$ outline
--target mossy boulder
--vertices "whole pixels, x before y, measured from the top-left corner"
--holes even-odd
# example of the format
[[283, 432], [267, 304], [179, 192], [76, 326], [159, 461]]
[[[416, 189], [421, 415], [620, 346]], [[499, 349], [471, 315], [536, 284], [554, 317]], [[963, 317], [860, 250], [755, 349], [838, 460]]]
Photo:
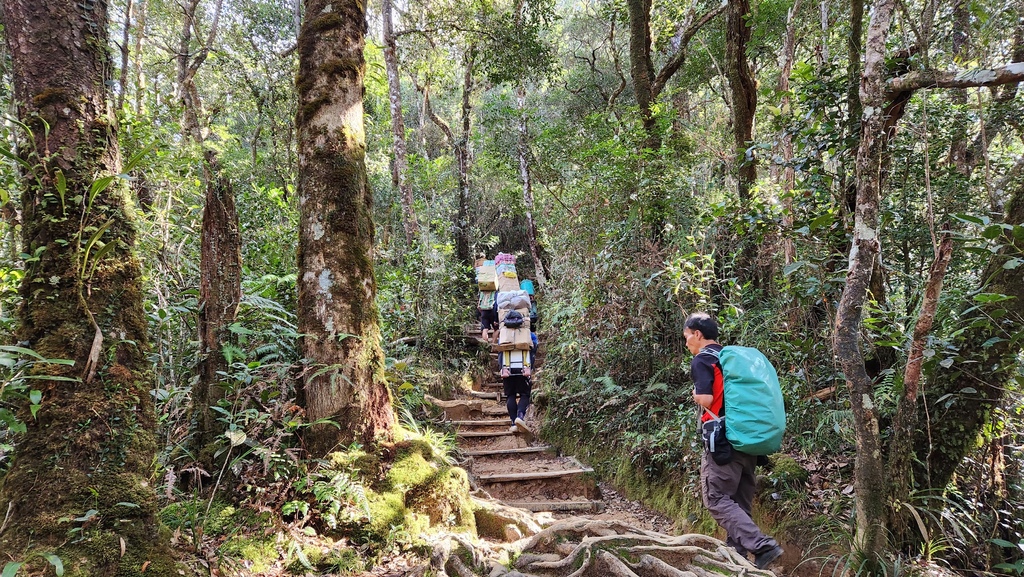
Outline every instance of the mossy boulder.
[[778, 453], [769, 457], [770, 463], [770, 471], [768, 478], [773, 486], [783, 486], [792, 489], [802, 487], [805, 482], [809, 479], [809, 473], [797, 460], [790, 456], [783, 453]]

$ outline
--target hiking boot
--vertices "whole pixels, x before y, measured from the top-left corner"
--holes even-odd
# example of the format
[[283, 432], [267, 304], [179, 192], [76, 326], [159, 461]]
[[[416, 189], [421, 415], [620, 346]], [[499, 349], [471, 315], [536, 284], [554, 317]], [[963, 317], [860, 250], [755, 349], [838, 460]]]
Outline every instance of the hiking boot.
[[778, 545], [777, 545], [755, 554], [754, 565], [759, 569], [764, 569], [777, 559], [783, 554], [783, 549]]
[[530, 433], [531, 431], [527, 424], [521, 417], [517, 417], [515, 421], [514, 427], [517, 427], [520, 431]]
[[517, 425], [515, 424], [514, 424], [510, 426], [510, 432], [517, 433], [519, 432], [519, 429]]

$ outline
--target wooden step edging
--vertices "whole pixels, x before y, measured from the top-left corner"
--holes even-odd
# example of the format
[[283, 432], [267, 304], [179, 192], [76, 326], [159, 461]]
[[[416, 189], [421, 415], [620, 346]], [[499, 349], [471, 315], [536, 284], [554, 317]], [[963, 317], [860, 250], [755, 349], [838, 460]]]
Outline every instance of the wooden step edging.
[[594, 472], [592, 468], [585, 467], [581, 468], [557, 471], [550, 471], [519, 473], [509, 473], [486, 475], [477, 475], [476, 478], [479, 482], [491, 483], [512, 482], [527, 480], [535, 480], [559, 478], [585, 474]]
[[469, 431], [457, 432], [456, 435], [459, 438], [481, 438], [505, 436], [509, 436], [518, 434], [518, 431], [512, 431], [507, 429], [502, 431], [492, 431], [494, 432], [486, 431], [482, 432], [478, 431]]
[[458, 426], [499, 426], [503, 425], [508, 426], [512, 424], [510, 420], [506, 418], [506, 419], [471, 420], [456, 420], [448, 421], [452, 424]]
[[553, 452], [554, 448], [548, 445], [535, 446], [509, 449], [484, 449], [461, 451], [464, 456], [493, 456], [508, 455], [525, 454], [547, 452]]
[[546, 512], [579, 511], [597, 513], [603, 509], [603, 504], [599, 501], [558, 501], [536, 502], [504, 502], [508, 506], [527, 510], [533, 512]]

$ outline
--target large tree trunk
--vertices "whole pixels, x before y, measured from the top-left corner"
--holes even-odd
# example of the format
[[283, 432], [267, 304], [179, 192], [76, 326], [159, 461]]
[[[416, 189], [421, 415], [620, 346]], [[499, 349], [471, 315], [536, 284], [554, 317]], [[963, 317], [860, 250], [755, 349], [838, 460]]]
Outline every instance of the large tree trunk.
[[[126, 188], [115, 178], [93, 196], [89, 188], [100, 178], [111, 178], [122, 171], [115, 122], [108, 103], [111, 67], [107, 3], [69, 0], [3, 0], [3, 19], [8, 52], [12, 60], [18, 117], [32, 130], [18, 148], [25, 163], [23, 202], [23, 249], [39, 257], [26, 263], [18, 338], [44, 357], [72, 359], [75, 365], [37, 364], [37, 372], [54, 378], [31, 381], [42, 394], [41, 406], [33, 417], [26, 402], [20, 413], [28, 431], [17, 439], [17, 452], [0, 494], [0, 511], [9, 512], [0, 541], [6, 559], [26, 559], [28, 551], [55, 552], [76, 574], [100, 576], [138, 574], [147, 569], [154, 574], [176, 574], [170, 551], [159, 530], [155, 495], [149, 481], [156, 449], [155, 418], [150, 391], [155, 386], [147, 359], [147, 318], [143, 309], [139, 262], [134, 252], [135, 230]], [[68, 540], [69, 530], [89, 524], [76, 540]], [[90, 520], [66, 522], [87, 516]]]
[[382, 14], [383, 18], [384, 57], [388, 82], [389, 98], [393, 139], [393, 154], [392, 181], [394, 188], [399, 191], [403, 210], [403, 222], [407, 246], [411, 247], [418, 232], [418, 226], [414, 210], [412, 188], [407, 178], [407, 152], [401, 92], [401, 86], [397, 54], [397, 47], [392, 20], [393, 4], [392, 0], [383, 0]]
[[[916, 478], [931, 488], [941, 489], [946, 487], [964, 456], [977, 447], [978, 436], [991, 420], [993, 410], [1004, 398], [1007, 383], [1016, 375], [1018, 356], [1024, 340], [1024, 266], [1003, 266], [1024, 252], [1024, 241], [1005, 229], [999, 239], [1003, 247], [990, 261], [981, 277], [983, 294], [1006, 295], [1010, 299], [994, 302], [976, 301], [970, 312], [957, 322], [966, 329], [958, 339], [959, 351], [956, 360], [949, 368], [938, 367], [928, 386], [928, 399], [920, 417], [928, 423], [928, 429], [917, 435], [914, 452], [925, 466], [914, 469]], [[1004, 224], [1024, 227], [1024, 185], [1018, 185], [1008, 204]]]
[[752, 138], [753, 125], [757, 102], [757, 89], [746, 54], [746, 47], [750, 37], [750, 29], [747, 22], [750, 11], [749, 0], [729, 0], [727, 9], [726, 68], [732, 98], [733, 122], [732, 126], [737, 165], [738, 193], [740, 204], [745, 205], [750, 199], [750, 189], [756, 181], [756, 160], [751, 154], [748, 159], [746, 152], [750, 145]]
[[874, 401], [873, 383], [866, 370], [859, 337], [862, 324], [863, 307], [879, 250], [879, 215], [881, 171], [887, 140], [885, 109], [885, 45], [895, 7], [895, 0], [882, 0], [874, 5], [867, 41], [864, 72], [861, 80], [860, 99], [866, 108], [862, 116], [861, 139], [857, 154], [857, 192], [855, 220], [846, 285], [838, 306], [835, 331], [835, 351], [849, 387], [857, 447], [853, 486], [857, 497], [855, 504], [855, 549], [862, 554], [870, 570], [878, 562], [886, 544], [885, 524], [886, 516], [886, 479], [881, 453], [878, 415]]
[[526, 107], [526, 90], [524, 85], [520, 84], [517, 88], [516, 93], [519, 116], [518, 127], [518, 144], [517, 149], [523, 193], [527, 231], [527, 239], [535, 267], [535, 274], [539, 284], [543, 286], [546, 282], [547, 274], [542, 248], [539, 243], [536, 225], [533, 214], [534, 204], [530, 166], [529, 138]]
[[655, 150], [660, 147], [660, 139], [652, 111], [652, 107], [656, 98], [653, 87], [655, 74], [650, 53], [651, 38], [650, 25], [651, 0], [627, 0], [630, 28], [629, 41], [630, 73], [646, 136], [645, 147]]
[[376, 303], [376, 284], [372, 256], [373, 239], [372, 193], [367, 184], [362, 99], [364, 73], [365, 4], [356, 0], [307, 0], [299, 42], [299, 69], [297, 80], [299, 107], [296, 121], [299, 149], [299, 200], [300, 204], [298, 326], [303, 354], [310, 364], [304, 377], [302, 399], [308, 422], [331, 419], [338, 427], [326, 423], [314, 424], [305, 435], [306, 448], [312, 456], [322, 457], [338, 446], [356, 441], [368, 444], [391, 437], [394, 421], [389, 390], [383, 376], [383, 361]]

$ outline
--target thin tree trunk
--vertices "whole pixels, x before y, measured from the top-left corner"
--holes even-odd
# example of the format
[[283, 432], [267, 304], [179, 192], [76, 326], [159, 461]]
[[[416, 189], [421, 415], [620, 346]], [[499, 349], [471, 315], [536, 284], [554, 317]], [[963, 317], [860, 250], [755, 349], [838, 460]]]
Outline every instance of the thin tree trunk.
[[[940, 241], [926, 284], [924, 296], [915, 326], [904, 373], [904, 389], [893, 420], [888, 463], [888, 471], [890, 482], [890, 503], [899, 503], [912, 493], [913, 485], [912, 478], [913, 441], [918, 423], [919, 389], [927, 340], [937, 311], [945, 275], [952, 255], [953, 243], [952, 235], [947, 230]], [[894, 513], [889, 525], [899, 543], [910, 537], [898, 509]]]
[[117, 98], [116, 113], [120, 114], [124, 104], [127, 86], [129, 53], [129, 45], [132, 15], [133, 11], [133, 0], [127, 0], [125, 11], [122, 40], [119, 46], [121, 57], [121, 64], [119, 78], [119, 90]]
[[193, 449], [207, 468], [213, 465], [211, 446], [225, 428], [214, 407], [225, 398], [227, 391], [223, 383], [230, 366], [224, 348], [234, 346], [236, 339], [228, 327], [235, 322], [241, 298], [241, 238], [233, 185], [223, 172], [218, 153], [207, 145], [208, 123], [195, 78], [215, 39], [223, 0], [217, 0], [210, 31], [204, 45], [194, 54], [190, 53], [191, 37], [199, 1], [195, 0], [185, 15], [180, 46], [178, 77], [182, 84], [178, 89], [183, 103], [184, 115], [182, 123], [186, 138], [202, 147], [202, 160], [205, 185], [205, 199], [200, 241], [200, 300], [198, 326], [199, 352], [197, 367], [198, 378], [192, 389], [192, 421], [195, 427], [192, 437]]
[[861, 318], [875, 262], [879, 253], [879, 217], [881, 170], [887, 137], [884, 109], [885, 97], [885, 48], [896, 0], [881, 0], [874, 5], [869, 28], [860, 97], [865, 106], [862, 121], [861, 139], [857, 154], [857, 192], [854, 231], [846, 283], [837, 311], [835, 331], [835, 351], [849, 387], [857, 448], [853, 483], [857, 498], [855, 502], [855, 548], [863, 557], [869, 571], [875, 568], [886, 545], [886, 477], [881, 455], [878, 415], [874, 401], [873, 383], [866, 370], [860, 343]]
[[[89, 192], [96, 179], [118, 175], [122, 169], [115, 120], [109, 105], [112, 64], [109, 52], [109, 16], [105, 2], [82, 3], [71, 0], [3, 0], [3, 21], [19, 118], [30, 130], [19, 145], [19, 156], [24, 160], [22, 236], [25, 250], [39, 257], [26, 263], [18, 338], [45, 358], [74, 360], [74, 366], [49, 363], [35, 365], [33, 387], [43, 394], [34, 416], [26, 400], [17, 413], [28, 430], [18, 439], [16, 455], [0, 489], [0, 509], [5, 515], [0, 544], [5, 559], [25, 560], [30, 552], [44, 551], [58, 555], [71, 575], [136, 575], [147, 569], [158, 576], [178, 573], [165, 536], [159, 529], [156, 498], [149, 480], [156, 451], [156, 420], [150, 392], [153, 387], [140, 265], [134, 249], [136, 236], [127, 188], [116, 177], [94, 195]], [[96, 510], [80, 540], [68, 539], [69, 530], [87, 525], [79, 520], [87, 508]], [[49, 568], [38, 558], [26, 572], [42, 574]], [[127, 543], [122, 555], [118, 543]]]
[[529, 139], [526, 106], [526, 93], [525, 86], [521, 84], [517, 88], [516, 93], [519, 116], [518, 127], [518, 144], [517, 148], [520, 171], [520, 175], [522, 182], [528, 242], [535, 267], [535, 272], [538, 283], [542, 286], [546, 283], [547, 273], [544, 260], [542, 260], [542, 250], [539, 244], [536, 226], [533, 215], [534, 203], [530, 170], [530, 162]]
[[392, 169], [392, 180], [394, 188], [399, 191], [403, 210], [403, 222], [407, 246], [411, 247], [418, 233], [418, 227], [414, 209], [412, 188], [407, 178], [407, 151], [402, 102], [400, 77], [398, 65], [397, 49], [392, 20], [392, 0], [383, 0], [382, 14], [383, 18], [384, 57], [388, 82], [394, 157]]
[[136, 11], [137, 15], [134, 58], [134, 76], [135, 104], [134, 109], [137, 116], [142, 114], [142, 103], [145, 90], [145, 78], [143, 70], [142, 55], [142, 48], [145, 35], [148, 4], [148, 0], [140, 0]]
[[469, 173], [471, 158], [471, 146], [473, 73], [475, 62], [475, 47], [469, 46], [464, 56], [464, 71], [461, 113], [461, 133], [455, 147], [458, 173], [457, 177], [458, 187], [458, 216], [456, 236], [456, 251], [459, 261], [471, 271], [474, 264], [473, 256], [470, 251], [469, 209], [470, 187]]
[[748, 159], [746, 152], [750, 145], [757, 102], [756, 82], [752, 74], [746, 54], [746, 47], [750, 37], [750, 29], [746, 19], [750, 12], [749, 0], [729, 0], [727, 12], [727, 42], [726, 71], [728, 76], [733, 106], [733, 132], [737, 171], [738, 187], [737, 191], [741, 205], [746, 205], [750, 199], [750, 189], [756, 181], [756, 158], [751, 154]]
[[[783, 208], [782, 226], [783, 230], [783, 247], [784, 263], [788, 265], [795, 261], [795, 248], [791, 237], [793, 225], [793, 204], [791, 194], [795, 186], [795, 171], [791, 164], [794, 151], [792, 135], [785, 128], [780, 135], [780, 142], [779, 146], [783, 163], [781, 175], [777, 165], [773, 165], [774, 179], [780, 183]], [[782, 95], [781, 106], [784, 114], [791, 115], [790, 79], [794, 60], [796, 37], [796, 16], [800, 6], [800, 0], [796, 0], [788, 12], [786, 34], [779, 58], [780, 64], [780, 75], [776, 90]]]
[[[296, 82], [299, 101], [296, 123], [299, 148], [299, 201], [300, 205], [298, 325], [303, 355], [310, 363], [304, 376], [301, 402], [305, 407], [307, 420], [315, 424], [308, 429], [304, 438], [309, 454], [320, 458], [339, 446], [358, 441], [367, 445], [380, 440], [391, 440], [394, 423], [389, 389], [383, 377], [383, 357], [375, 298], [377, 289], [372, 254], [374, 235], [371, 191], [367, 183], [363, 113], [365, 3], [357, 0], [307, 0], [299, 45], [299, 69]], [[328, 418], [338, 425], [317, 423]]]

